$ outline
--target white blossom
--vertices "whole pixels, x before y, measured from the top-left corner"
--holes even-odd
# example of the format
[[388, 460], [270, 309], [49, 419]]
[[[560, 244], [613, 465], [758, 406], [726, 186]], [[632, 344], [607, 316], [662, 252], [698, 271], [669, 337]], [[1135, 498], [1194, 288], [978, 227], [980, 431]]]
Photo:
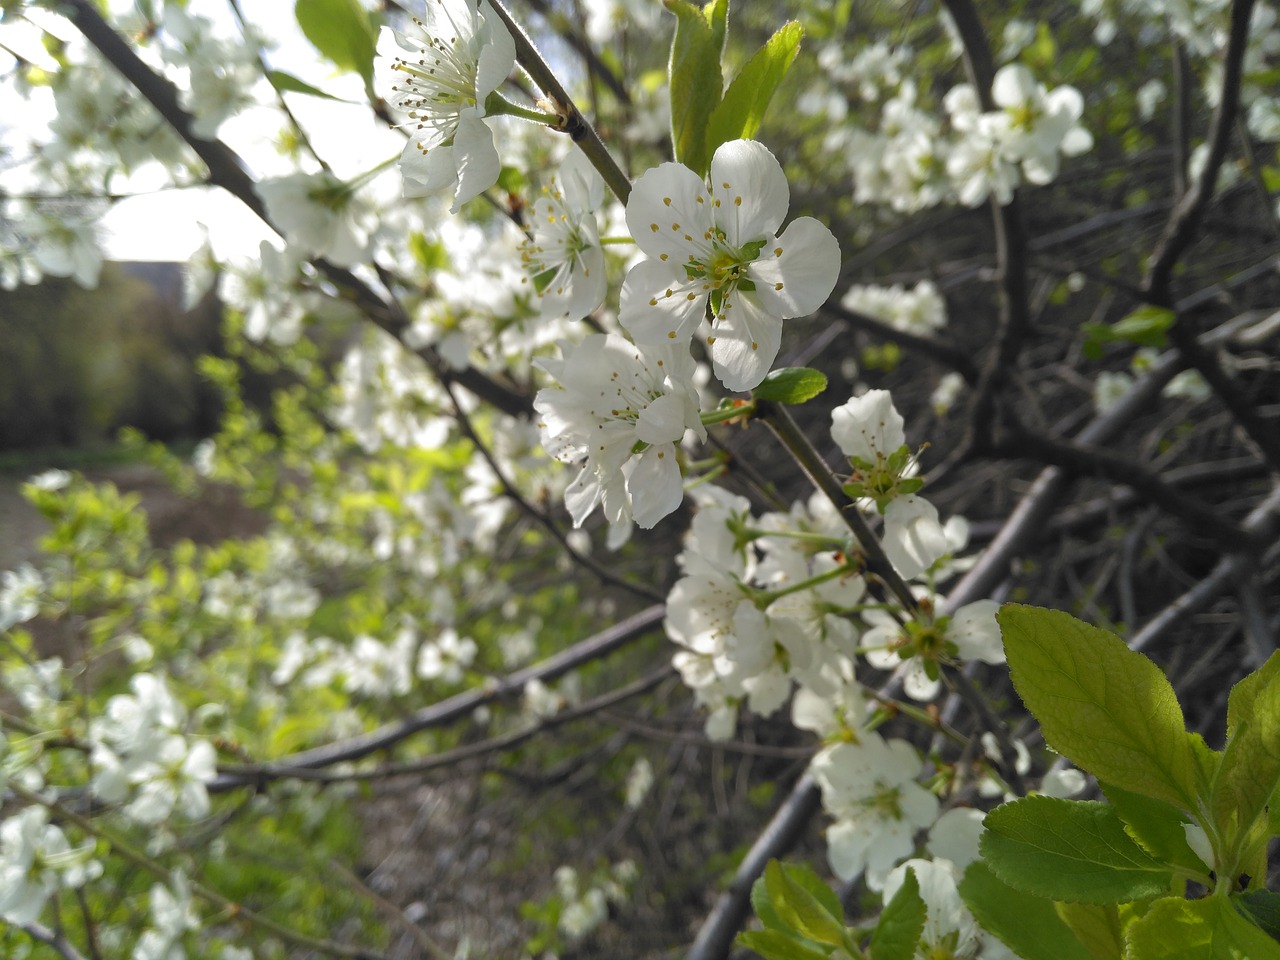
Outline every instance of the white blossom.
[[538, 391], [534, 405], [540, 417], [539, 427], [547, 453], [561, 461], [582, 464], [581, 471], [565, 492], [565, 502], [576, 527], [599, 505], [610, 525], [634, 521], [643, 528], [650, 528], [678, 507], [684, 494], [676, 447], [688, 429], [705, 438], [692, 378], [694, 365], [685, 345], [637, 347], [616, 334], [590, 336], [576, 346], [562, 345], [563, 359], [538, 361], [559, 385]]
[[535, 289], [536, 303], [543, 317], [567, 316], [576, 320], [590, 314], [604, 301], [607, 290], [604, 253], [600, 243], [596, 211], [604, 201], [604, 181], [580, 151], [573, 151], [562, 163], [557, 173], [530, 206], [533, 237], [523, 248], [522, 258]]
[[630, 269], [622, 288], [619, 319], [638, 342], [645, 344], [685, 344], [698, 329], [706, 339], [716, 376], [731, 391], [749, 390], [759, 384], [770, 369], [780, 346], [783, 320], [810, 314], [828, 298], [839, 271], [839, 246], [828, 228], [810, 217], [796, 218], [781, 236], [777, 234], [789, 207], [789, 188], [780, 164], [768, 149], [755, 141], [737, 140], [720, 145], [712, 159], [708, 184], [682, 163], [665, 163], [644, 173], [635, 184], [626, 208], [626, 222], [640, 250], [648, 257]]
[[423, 19], [414, 21], [421, 36], [383, 28], [378, 42], [379, 76], [393, 80], [385, 97], [392, 106], [408, 114], [410, 138], [400, 159], [405, 195], [411, 197], [456, 187], [453, 212], [497, 182], [501, 163], [486, 118], [486, 100], [505, 81], [515, 62], [514, 41], [484, 0], [433, 0], [426, 8]]

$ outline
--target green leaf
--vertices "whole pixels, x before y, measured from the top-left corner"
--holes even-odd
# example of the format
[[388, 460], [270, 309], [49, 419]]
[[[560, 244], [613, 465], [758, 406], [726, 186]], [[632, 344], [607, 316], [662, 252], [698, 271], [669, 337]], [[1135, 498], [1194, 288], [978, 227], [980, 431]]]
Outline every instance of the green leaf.
[[764, 379], [752, 392], [754, 397], [785, 404], [803, 404], [825, 390], [828, 382], [826, 376], [815, 369], [803, 367], [789, 367], [775, 370], [769, 373]]
[[1280, 945], [1238, 913], [1225, 898], [1213, 896], [1194, 901], [1167, 897], [1154, 903], [1146, 915], [1134, 921], [1127, 927], [1125, 960], [1280, 960]]
[[341, 102], [348, 102], [311, 85], [291, 74], [278, 70], [268, 70], [267, 79], [278, 92], [294, 92]]
[[1139, 346], [1161, 348], [1167, 345], [1166, 333], [1176, 321], [1176, 316], [1171, 309], [1150, 305], [1145, 305], [1135, 310], [1111, 326], [1111, 333], [1115, 339], [1124, 340]]
[[729, 85], [721, 101], [711, 113], [706, 131], [705, 155], [710, 158], [721, 144], [737, 139], [752, 139], [758, 131], [771, 99], [795, 58], [804, 30], [798, 22], [792, 21], [783, 25], [752, 57]]
[[1212, 789], [1211, 806], [1218, 828], [1227, 836], [1248, 830], [1264, 810], [1280, 782], [1280, 683], [1275, 682], [1280, 672], [1280, 652], [1276, 652], [1256, 671], [1235, 685], [1228, 700], [1228, 724], [1230, 732]]
[[[830, 909], [830, 902], [825, 903], [807, 888], [803, 881], [797, 879], [776, 860], [771, 860], [763, 873], [770, 901], [782, 921], [799, 934], [818, 943], [840, 946], [845, 942], [846, 926]], [[837, 898], [835, 904], [836, 910], [842, 913]]]
[[1054, 905], [1059, 916], [1075, 936], [1084, 946], [1094, 960], [1121, 960], [1123, 947], [1123, 932], [1118, 908], [1114, 905], [1068, 904], [1059, 902]]
[[914, 871], [908, 868], [902, 884], [881, 913], [868, 945], [868, 952], [872, 960], [911, 960], [915, 954], [915, 949], [923, 930], [927, 915], [927, 907], [919, 893], [919, 882]]
[[767, 929], [787, 931], [789, 927], [780, 918], [770, 899], [764, 876], [762, 875], [756, 879], [753, 884], [750, 897], [753, 910], [756, 916]]
[[1020, 891], [1053, 900], [1102, 904], [1124, 902], [1167, 893], [1173, 877], [1168, 866], [1148, 855], [1125, 831], [1123, 823], [1113, 807], [1103, 803], [1065, 800], [1040, 795], [1024, 798], [999, 806], [987, 815], [979, 847], [989, 867], [1002, 881]]
[[373, 63], [376, 52], [376, 34], [368, 13], [357, 0], [296, 0], [295, 17], [304, 35], [319, 53], [342, 70], [358, 73], [371, 88], [373, 78]]
[[1183, 715], [1171, 685], [1153, 662], [1128, 648], [1118, 637], [1061, 612], [1007, 603], [998, 614], [1011, 675], [1019, 697], [1040, 722], [1047, 742], [1056, 750], [1098, 778], [1188, 810], [1195, 810], [1197, 797], [1195, 765]]
[[740, 945], [755, 952], [767, 960], [826, 960], [830, 955], [830, 950], [821, 949], [789, 935], [779, 930], [750, 931], [739, 934], [736, 940]]
[[723, 83], [720, 61], [727, 25], [728, 0], [713, 0], [701, 8], [687, 0], [664, 0], [664, 5], [678, 17], [670, 54], [668, 76], [671, 110], [673, 152], [676, 160], [688, 166], [701, 176], [706, 174], [709, 164], [705, 135], [711, 114], [721, 99]]
[[1228, 738], [1232, 735], [1242, 716], [1250, 716], [1254, 711], [1254, 706], [1260, 691], [1273, 684], [1280, 673], [1280, 651], [1275, 651], [1259, 669], [1241, 678], [1233, 687], [1228, 697], [1227, 730]]
[[1188, 844], [1184, 827], [1191, 819], [1175, 806], [1103, 782], [1100, 786], [1120, 817], [1124, 821], [1126, 832], [1156, 859], [1202, 874], [1208, 865], [1204, 864]]
[[1268, 890], [1254, 890], [1232, 897], [1233, 902], [1244, 915], [1273, 939], [1280, 940], [1280, 893]]
[[1001, 881], [986, 864], [979, 861], [969, 865], [958, 887], [960, 895], [983, 929], [993, 934], [1023, 960], [1093, 960], [1090, 953], [1074, 938], [1068, 925], [1060, 918], [1051, 901], [1018, 890]]

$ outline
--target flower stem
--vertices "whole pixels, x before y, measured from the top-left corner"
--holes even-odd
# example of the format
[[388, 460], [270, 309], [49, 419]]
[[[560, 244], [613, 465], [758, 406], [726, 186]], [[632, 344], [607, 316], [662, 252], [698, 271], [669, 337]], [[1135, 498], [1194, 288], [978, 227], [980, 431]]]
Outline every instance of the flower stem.
[[838, 567], [779, 589], [771, 591], [761, 591], [755, 594], [754, 601], [760, 609], [764, 609], [778, 599], [800, 591], [807, 590], [826, 582], [850, 575], [855, 575], [861, 572], [861, 563], [847, 563]]
[[877, 537], [871, 530], [854, 501], [846, 496], [838, 480], [783, 405], [764, 400], [755, 400], [756, 410], [795, 459], [817, 488], [828, 497], [857, 539], [866, 559], [866, 568], [883, 582], [908, 611], [915, 612], [920, 604], [906, 583], [894, 568]]
[[729, 422], [740, 419], [747, 420], [757, 411], [756, 401], [748, 401], [743, 403], [710, 411], [701, 412], [700, 419], [704, 426], [709, 426]]
[[558, 128], [562, 122], [562, 118], [553, 113], [531, 110], [520, 106], [508, 100], [499, 93], [493, 92], [485, 101], [485, 116], [507, 115]]

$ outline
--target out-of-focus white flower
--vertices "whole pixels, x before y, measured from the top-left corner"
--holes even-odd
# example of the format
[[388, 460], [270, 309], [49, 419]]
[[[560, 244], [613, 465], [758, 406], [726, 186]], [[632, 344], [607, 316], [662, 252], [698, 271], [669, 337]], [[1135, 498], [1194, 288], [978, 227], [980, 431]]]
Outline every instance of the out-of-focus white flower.
[[1114, 407], [1132, 388], [1134, 384], [1134, 378], [1126, 372], [1122, 371], [1117, 372], [1103, 371], [1098, 376], [1094, 384], [1093, 399], [1095, 408], [1098, 413], [1105, 413]]
[[[712, 159], [708, 184], [682, 163], [663, 163], [637, 179], [627, 203], [626, 223], [646, 259], [632, 267], [623, 284], [619, 314], [623, 326], [642, 344], [686, 344], [699, 328], [705, 336], [716, 375], [729, 390], [748, 390], [758, 385], [772, 366], [780, 345], [783, 320], [810, 314], [821, 305], [832, 291], [839, 271], [839, 246], [829, 229], [811, 217], [796, 218], [781, 236], [777, 235], [789, 207], [789, 186], [778, 161], [763, 144], [740, 139], [720, 145]], [[709, 304], [712, 321], [705, 320]]]
[[1142, 120], [1146, 121], [1152, 119], [1158, 106], [1164, 101], [1167, 95], [1167, 89], [1163, 81], [1157, 78], [1153, 78], [1144, 83], [1137, 92], [1136, 98], [1139, 114]]
[[599, 505], [611, 525], [633, 521], [648, 529], [679, 506], [684, 492], [675, 448], [689, 429], [704, 439], [706, 434], [700, 419], [698, 395], [693, 385], [694, 363], [685, 344], [639, 348], [616, 334], [590, 336], [576, 346], [562, 345], [563, 359], [538, 361], [559, 385], [539, 391], [534, 401], [545, 450], [560, 461], [583, 464], [581, 471], [565, 492], [565, 502], [576, 527]]
[[925, 923], [916, 950], [916, 956], [965, 958], [975, 956], [983, 941], [983, 933], [959, 895], [953, 866], [946, 860], [933, 861], [913, 858], [895, 868], [886, 879], [883, 892], [884, 902], [888, 903], [901, 887], [908, 869], [915, 873], [919, 886], [919, 893], [927, 908]]
[[492, 132], [485, 122], [487, 100], [505, 80], [515, 63], [515, 46], [509, 33], [484, 0], [437, 0], [426, 7], [423, 19], [414, 20], [420, 34], [403, 34], [383, 26], [378, 45], [379, 77], [392, 81], [385, 97], [393, 107], [407, 113], [410, 121], [404, 125], [411, 135], [399, 162], [408, 197], [456, 187], [453, 212], [496, 182], [501, 168]]
[[604, 201], [604, 181], [581, 152], [575, 150], [566, 157], [556, 174], [531, 206], [530, 226], [534, 236], [522, 248], [522, 257], [534, 287], [537, 305], [543, 317], [558, 317], [568, 315], [570, 319], [581, 319], [596, 309], [604, 300], [607, 289], [604, 253], [600, 243], [596, 212]]
[[466, 668], [472, 663], [478, 651], [477, 643], [469, 637], [460, 638], [452, 628], [446, 628], [435, 640], [424, 643], [420, 649], [417, 664], [417, 675], [424, 680], [440, 679], [447, 684], [456, 685], [462, 682]]
[[637, 809], [645, 799], [654, 784], [654, 773], [651, 765], [646, 758], [640, 757], [633, 765], [628, 775], [625, 788], [625, 803], [628, 809], [633, 810]]
[[60, 827], [48, 823], [48, 810], [39, 806], [29, 806], [0, 823], [0, 917], [13, 924], [20, 925], [36, 921], [49, 897], [61, 886], [78, 887], [101, 874], [101, 865], [91, 858], [96, 845], [91, 841], [79, 848], [73, 849]]
[[1012, 161], [1021, 163], [1024, 175], [1032, 184], [1047, 184], [1057, 176], [1061, 155], [1073, 156], [1088, 150], [1093, 146], [1093, 138], [1078, 122], [1083, 112], [1083, 97], [1074, 87], [1061, 86], [1049, 91], [1036, 81], [1030, 70], [1021, 64], [1010, 64], [997, 71], [992, 86], [992, 98], [1003, 109], [1008, 123], [1001, 136], [1003, 153]]
[[44, 578], [30, 563], [24, 563], [17, 571], [6, 570], [0, 578], [0, 631], [8, 630], [15, 625], [32, 619], [39, 613], [39, 599], [44, 587]]
[[824, 807], [837, 821], [827, 830], [828, 858], [834, 873], [847, 883], [865, 871], [868, 887], [880, 890], [894, 865], [913, 850], [915, 832], [932, 824], [938, 809], [937, 798], [915, 782], [923, 767], [914, 747], [902, 740], [887, 741], [875, 734], [868, 734], [858, 743], [841, 743], [824, 749], [814, 759], [810, 768], [822, 791]]
[[265, 204], [270, 221], [282, 230], [289, 243], [310, 256], [325, 258], [341, 267], [350, 267], [364, 260], [374, 222], [369, 209], [350, 184], [343, 182], [326, 170], [313, 174], [300, 172], [256, 184], [255, 189]]
[[983, 821], [986, 815], [982, 810], [966, 807], [954, 807], [941, 814], [929, 830], [926, 845], [930, 853], [935, 857], [949, 860], [961, 874], [968, 865], [980, 858], [979, 842], [984, 829]]

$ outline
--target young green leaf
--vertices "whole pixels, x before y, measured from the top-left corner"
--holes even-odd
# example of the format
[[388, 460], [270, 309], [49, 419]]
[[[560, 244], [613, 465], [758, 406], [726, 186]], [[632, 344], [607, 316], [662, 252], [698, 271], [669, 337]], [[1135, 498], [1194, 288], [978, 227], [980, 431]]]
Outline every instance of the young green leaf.
[[1118, 908], [1114, 905], [1072, 904], [1060, 902], [1054, 904], [1058, 915], [1089, 953], [1093, 960], [1121, 960], [1123, 948], [1123, 932]]
[[671, 48], [668, 73], [674, 158], [702, 176], [707, 172], [711, 155], [705, 149], [707, 124], [722, 95], [723, 83], [720, 61], [727, 25], [728, 0], [713, 0], [701, 8], [687, 0], [664, 0], [665, 6], [677, 16], [677, 24]]
[[373, 63], [376, 51], [377, 37], [368, 13], [357, 0], [296, 0], [295, 17], [303, 33], [311, 44], [327, 59], [341, 69], [359, 74], [371, 88], [373, 78]]
[[294, 92], [316, 97], [328, 99], [340, 102], [348, 102], [311, 85], [291, 74], [278, 70], [268, 70], [267, 79], [276, 90], [282, 92]]
[[781, 920], [800, 935], [818, 943], [839, 946], [843, 944], [846, 936], [846, 925], [830, 909], [785, 870], [775, 859], [767, 865], [764, 874], [769, 899]]
[[1228, 697], [1227, 730], [1228, 738], [1232, 735], [1241, 718], [1252, 714], [1259, 693], [1270, 687], [1280, 676], [1280, 651], [1275, 651], [1259, 669], [1248, 674], [1239, 680], [1233, 687]]
[[827, 377], [819, 371], [803, 367], [788, 367], [771, 371], [752, 392], [754, 397], [785, 404], [802, 404], [816, 396], [826, 389]]
[[872, 960], [911, 960], [923, 929], [927, 915], [927, 907], [919, 893], [919, 882], [913, 870], [908, 869], [902, 884], [881, 913], [868, 945], [868, 952]]
[[1280, 960], [1280, 945], [1238, 913], [1232, 904], [1222, 897], [1208, 897], [1198, 900], [1165, 898], [1155, 902], [1146, 914], [1127, 926], [1125, 960]]
[[1001, 805], [986, 815], [980, 847], [984, 860], [999, 879], [1018, 890], [1053, 900], [1102, 904], [1117, 903], [1161, 895], [1169, 890], [1173, 878], [1169, 867], [1147, 854], [1125, 831], [1123, 823], [1111, 805], [1034, 795]]
[[710, 157], [721, 144], [737, 139], [751, 139], [757, 133], [771, 99], [795, 58], [804, 30], [798, 22], [792, 21], [783, 25], [752, 57], [729, 85], [721, 101], [711, 113], [706, 131], [705, 156]]
[[977, 861], [969, 865], [958, 887], [960, 895], [983, 929], [996, 936], [1023, 960], [1095, 960], [1082, 944], [1076, 940], [1067, 924], [1059, 917], [1051, 901], [1018, 890], [1001, 881], [985, 863]]
[[1280, 893], [1269, 890], [1253, 890], [1232, 898], [1238, 909], [1251, 921], [1274, 939], [1280, 940]]
[[1151, 660], [1131, 650], [1116, 636], [1060, 612], [1007, 603], [998, 615], [1014, 686], [1026, 706], [1040, 722], [1047, 742], [1077, 765], [1104, 780], [1188, 810], [1195, 809], [1197, 796], [1195, 766], [1183, 715], [1171, 685]]
[[1156, 859], [1202, 874], [1209, 865], [1203, 863], [1187, 842], [1185, 827], [1191, 819], [1177, 807], [1106, 783], [1100, 783], [1102, 790], [1124, 823], [1126, 832]]
[[740, 945], [757, 953], [765, 960], [828, 960], [830, 949], [822, 949], [778, 930], [769, 929], [760, 931], [750, 931], [739, 934], [736, 940]]

